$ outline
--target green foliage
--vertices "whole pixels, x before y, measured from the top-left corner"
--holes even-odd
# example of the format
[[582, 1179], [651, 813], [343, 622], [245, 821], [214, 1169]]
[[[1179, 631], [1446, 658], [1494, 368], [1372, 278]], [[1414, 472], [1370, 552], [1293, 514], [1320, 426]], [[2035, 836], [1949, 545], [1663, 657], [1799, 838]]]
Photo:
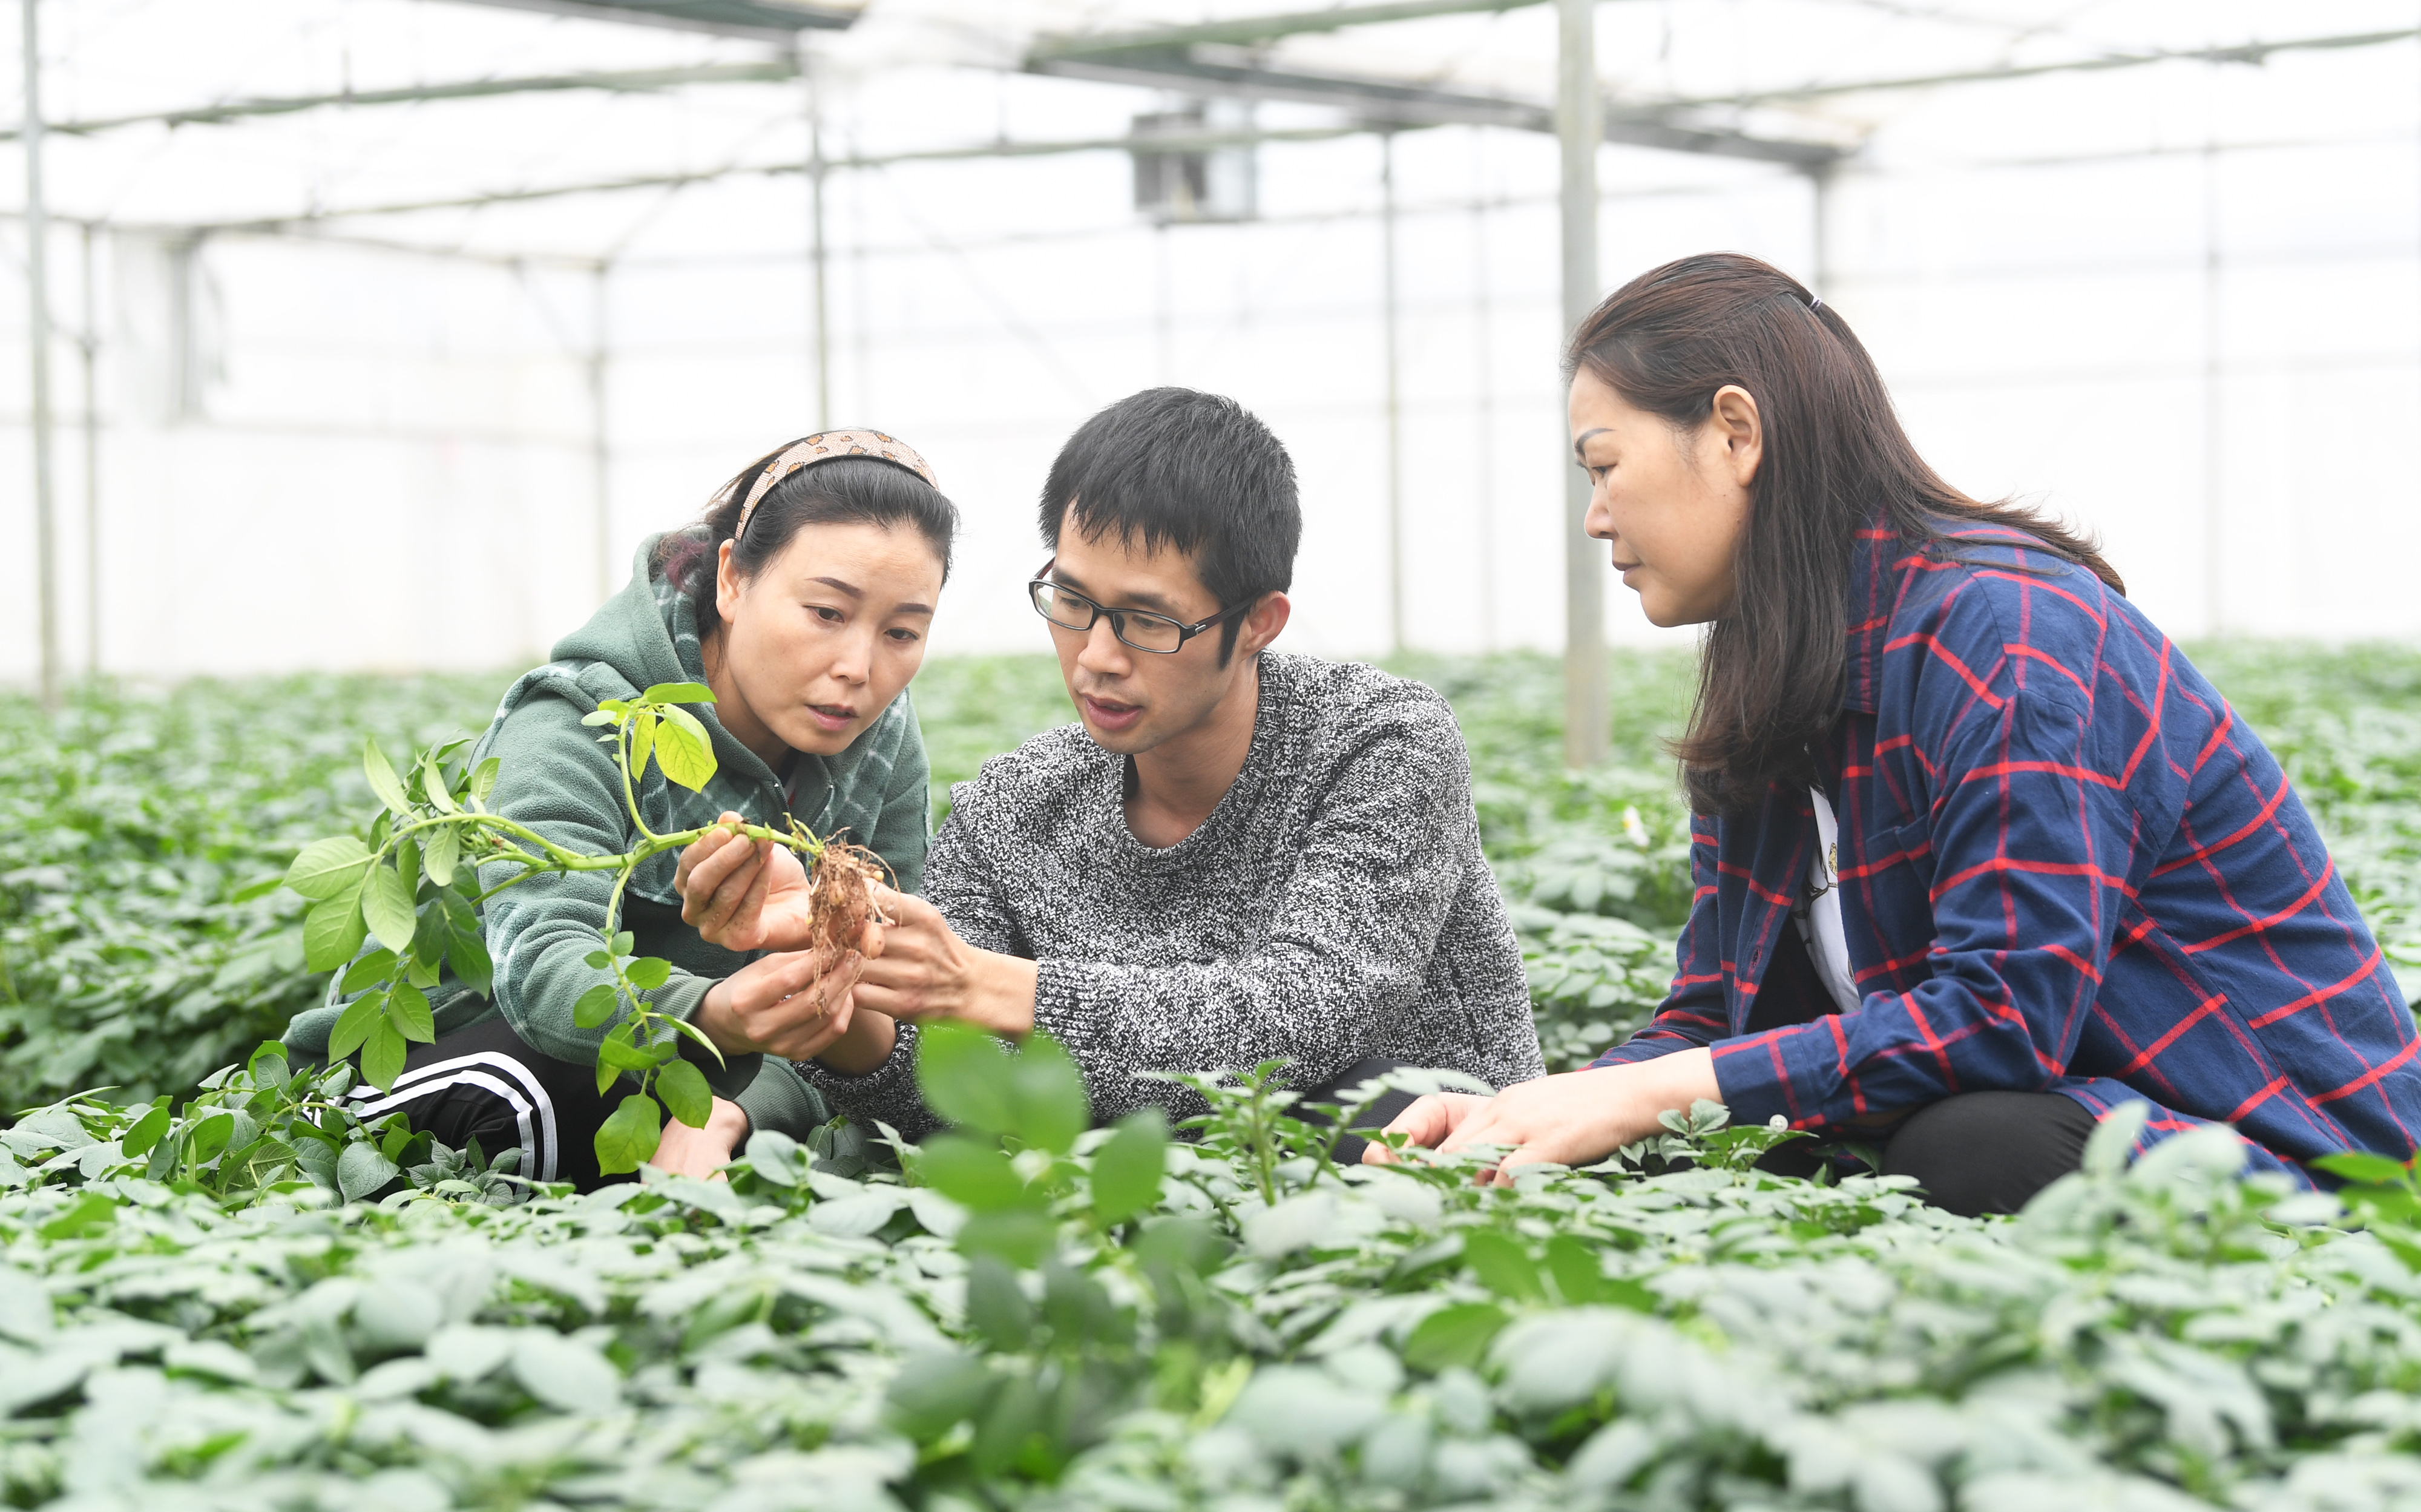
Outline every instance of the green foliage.
[[[881, 1165], [848, 1125], [800, 1143], [760, 1131], [721, 1183], [648, 1176], [583, 1198], [520, 1180], [514, 1152], [450, 1151], [357, 1114], [351, 1068], [297, 1074], [273, 1047], [224, 1074], [52, 1099], [0, 1132], [0, 1502], [9, 1505], [836, 1507], [846, 1512], [1409, 1512], [1427, 1507], [1990, 1509], [2072, 1505], [2316, 1512], [2412, 1506], [2421, 1478], [2421, 1177], [2392, 1161], [2339, 1161], [2342, 1199], [2239, 1177], [2224, 1136], [2175, 1138], [2130, 1168], [2123, 1123], [2098, 1133], [2086, 1165], [2015, 1220], [1962, 1221], [1922, 1207], [1893, 1178], [1804, 1184], [1753, 1168], [1778, 1134], [1702, 1105], [1596, 1171], [1532, 1170], [1512, 1189], [1476, 1187], [1466, 1165], [1336, 1169], [1271, 1067], [1198, 1079], [1210, 1110], [1174, 1138], [1150, 1115], [1096, 1130], [1062, 1052], [942, 1032], [924, 1037], [923, 1084], [961, 1127]], [[1651, 737], [1671, 725], [1687, 663], [1621, 660], [1621, 770], [1576, 778], [1554, 771], [1552, 667], [1509, 657], [1427, 667], [1465, 718], [1487, 841], [1508, 883], [1552, 1059], [1582, 1059], [1651, 1008], [1668, 966], [1682, 817]], [[355, 1028], [404, 1037], [432, 960], [467, 982], [454, 912], [476, 853], [395, 821], [297, 860], [378, 783], [353, 730], [301, 707], [286, 718], [342, 802], [282, 794], [274, 772], [154, 859], [197, 903], [161, 933], [157, 961], [243, 938], [286, 940], [299, 987], [307, 916], [383, 867], [412, 885], [413, 923], [396, 943], [360, 938], [211, 1065], [229, 1063], [321, 990], [369, 1002]], [[2421, 657], [2258, 657], [2223, 655], [2400, 950], [2415, 771], [2398, 709], [2421, 705]], [[173, 1066], [161, 1011], [76, 931], [112, 922], [106, 907], [66, 908], [87, 863], [54, 822], [48, 850], [2, 833], [13, 981], [8, 1053], [81, 1032], [31, 927], [139, 1021], [116, 1040]], [[917, 688], [925, 725], [993, 732], [936, 752], [937, 794], [1058, 698], [1048, 662], [938, 663]], [[651, 972], [609, 936], [584, 1020], [654, 1071], [653, 1094], [623, 1115], [629, 1161], [695, 1092], [670, 1040], [628, 1032]], [[70, 808], [86, 820], [137, 800], [108, 736], [7, 733], [11, 772], [117, 771], [118, 797]], [[478, 813], [495, 776], [442, 758], [389, 767], [412, 814]], [[371, 722], [383, 751], [428, 746], [394, 705]], [[116, 708], [118, 730], [217, 705]], [[47, 800], [0, 786], [10, 812], [49, 823]], [[240, 772], [265, 756], [233, 738], [210, 748]], [[212, 804], [205, 772], [165, 789]], [[292, 866], [299, 890], [242, 892]], [[139, 874], [107, 843], [88, 865]]]

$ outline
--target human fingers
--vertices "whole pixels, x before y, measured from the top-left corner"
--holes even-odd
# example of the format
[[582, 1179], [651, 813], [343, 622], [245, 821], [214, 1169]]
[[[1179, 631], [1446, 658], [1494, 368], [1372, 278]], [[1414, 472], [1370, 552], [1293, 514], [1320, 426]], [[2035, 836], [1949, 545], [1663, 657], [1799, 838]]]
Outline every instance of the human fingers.
[[[751, 848], [758, 852], [758, 864], [723, 921], [719, 942], [733, 950], [751, 950], [765, 943], [762, 917], [775, 870], [770, 863], [773, 847], [771, 841], [763, 841]], [[731, 886], [738, 885], [737, 879], [717, 893], [718, 900], [728, 894]]]
[[869, 920], [862, 933], [859, 947], [861, 954], [869, 959], [880, 958], [886, 948], [886, 930], [882, 925]]
[[1517, 1146], [1524, 1142], [1519, 1130], [1524, 1121], [1518, 1099], [1509, 1098], [1511, 1088], [1492, 1098], [1472, 1099], [1474, 1104], [1437, 1146], [1441, 1154], [1454, 1153], [1476, 1145]]
[[691, 865], [687, 882], [682, 887], [683, 919], [704, 932], [719, 933], [746, 893], [765, 871], [764, 861], [771, 842], [750, 843], [719, 830], [695, 841], [691, 849], [716, 843], [715, 850]]
[[717, 829], [711, 831], [682, 849], [676, 857], [676, 889], [685, 890], [694, 866], [720, 849], [730, 837], [727, 832]]
[[1468, 1110], [1456, 1107], [1449, 1099], [1461, 1096], [1457, 1094], [1432, 1094], [1421, 1097], [1386, 1125], [1382, 1132], [1407, 1134], [1412, 1145], [1423, 1147], [1434, 1147], [1455, 1129]]

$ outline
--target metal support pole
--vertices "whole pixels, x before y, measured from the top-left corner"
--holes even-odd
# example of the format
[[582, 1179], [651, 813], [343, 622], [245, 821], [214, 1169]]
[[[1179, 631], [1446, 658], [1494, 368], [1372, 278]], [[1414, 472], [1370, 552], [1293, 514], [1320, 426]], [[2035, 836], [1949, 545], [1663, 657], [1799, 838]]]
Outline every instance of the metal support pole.
[[1404, 564], [1405, 529], [1403, 521], [1399, 317], [1397, 205], [1394, 174], [1394, 132], [1380, 133], [1381, 150], [1384, 392], [1386, 440], [1386, 490], [1390, 648], [1398, 656], [1406, 649], [1405, 624], [1406, 586]]
[[2202, 362], [2204, 467], [2204, 560], [2207, 615], [2206, 634], [2216, 637], [2227, 632], [2226, 580], [2224, 467], [2223, 295], [2218, 144], [2214, 135], [2207, 138], [2203, 158], [2204, 190], [2204, 238]]
[[817, 419], [818, 430], [831, 429], [833, 424], [825, 195], [827, 166], [821, 142], [820, 86], [814, 66], [814, 55], [802, 36], [799, 54], [799, 71], [806, 86], [809, 132], [809, 177], [811, 195], [811, 251]]
[[102, 645], [100, 466], [100, 420], [97, 374], [100, 335], [94, 226], [87, 223], [82, 233], [83, 311], [81, 335], [86, 570], [86, 675], [97, 678], [102, 669]]
[[[1595, 67], [1594, 0], [1558, 0], [1558, 83], [1556, 116], [1561, 163], [1562, 314], [1567, 334], [1577, 329], [1598, 302], [1598, 218], [1597, 157], [1604, 131]], [[1601, 763], [1608, 754], [1610, 718], [1603, 625], [1605, 558], [1584, 533], [1590, 491], [1586, 474], [1567, 464], [1565, 552], [1567, 615], [1565, 659], [1565, 748], [1567, 764], [1579, 769]]]
[[600, 261], [593, 269], [591, 282], [591, 344], [585, 366], [590, 410], [590, 440], [597, 582], [601, 601], [615, 595], [617, 576], [614, 557], [611, 510], [608, 400], [608, 320], [610, 263]]
[[41, 176], [43, 123], [39, 98], [39, 74], [38, 0], [21, 0], [26, 203], [28, 328], [31, 361], [31, 427], [34, 468], [40, 694], [44, 709], [57, 709], [61, 678], [52, 445], [51, 330], [47, 272], [47, 220]]
[[1807, 170], [1811, 191], [1812, 290], [1820, 299], [1830, 304], [1835, 298], [1832, 224], [1834, 208], [1835, 169], [1830, 164]]
[[[1476, 529], [1475, 569], [1478, 588], [1481, 648], [1492, 653], [1496, 647], [1495, 472], [1492, 301], [1491, 295], [1490, 221], [1486, 200], [1488, 187], [1483, 167], [1480, 182], [1475, 185], [1473, 210], [1475, 430], [1479, 439], [1479, 473], [1474, 496]], [[1483, 130], [1472, 129], [1476, 160], [1486, 144]]]

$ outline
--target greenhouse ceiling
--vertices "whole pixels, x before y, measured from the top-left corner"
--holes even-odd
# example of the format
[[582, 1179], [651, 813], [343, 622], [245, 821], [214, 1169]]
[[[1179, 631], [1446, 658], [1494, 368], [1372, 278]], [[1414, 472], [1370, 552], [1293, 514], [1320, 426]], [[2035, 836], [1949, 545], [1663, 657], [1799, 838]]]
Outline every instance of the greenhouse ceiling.
[[[311, 231], [492, 256], [604, 259], [638, 247], [677, 255], [664, 206], [687, 185], [924, 158], [1005, 157], [1123, 147], [1141, 101], [1203, 96], [1253, 101], [1249, 122], [1203, 134], [1223, 141], [1303, 139], [1457, 122], [1548, 131], [1554, 94], [1555, 15], [1538, 0], [1408, 0], [1286, 11], [1262, 1], [873, 0], [862, 9], [776, 0], [51, 0], [41, 8], [50, 210], [65, 219], [131, 226]], [[2276, 6], [1980, 0], [1605, 0], [1597, 7], [1597, 58], [1609, 141], [1817, 172], [1855, 150], [1874, 128], [1939, 91], [2067, 71], [2108, 71], [2190, 58], [2256, 68], [2286, 53], [2379, 45], [2415, 35], [2410, 6], [2347, 0]]]

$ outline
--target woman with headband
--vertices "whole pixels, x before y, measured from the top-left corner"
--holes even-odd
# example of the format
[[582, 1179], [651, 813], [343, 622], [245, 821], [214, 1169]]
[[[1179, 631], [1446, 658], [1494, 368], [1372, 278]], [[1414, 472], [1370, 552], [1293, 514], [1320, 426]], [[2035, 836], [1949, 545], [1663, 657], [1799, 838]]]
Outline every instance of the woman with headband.
[[[700, 522], [645, 541], [628, 586], [510, 688], [475, 755], [501, 758], [491, 807], [580, 852], [611, 853], [631, 848], [630, 813], [612, 753], [581, 720], [600, 704], [664, 682], [705, 682], [717, 701], [691, 707], [711, 735], [718, 771], [701, 793], [670, 784], [651, 765], [635, 793], [640, 812], [657, 834], [708, 825], [726, 815], [782, 829], [789, 816], [820, 835], [841, 832], [877, 852], [905, 892], [918, 889], [929, 838], [928, 761], [906, 687], [918, 670], [949, 562], [958, 513], [914, 450], [881, 432], [850, 429], [813, 435], [756, 460], [721, 490]], [[612, 879], [594, 872], [540, 876], [496, 896], [486, 905], [486, 942], [494, 965], [492, 1003], [466, 990], [437, 996], [438, 1043], [414, 1047], [391, 1093], [356, 1092], [364, 1117], [399, 1111], [451, 1147], [522, 1148], [521, 1175], [588, 1188], [600, 1182], [593, 1135], [620, 1095], [599, 1095], [592, 1066], [604, 1028], [578, 1026], [573, 1004], [607, 974], [586, 963], [598, 946]], [[704, 1130], [668, 1121], [654, 1165], [703, 1177], [727, 1160], [752, 1129], [771, 1128], [802, 1139], [828, 1115], [789, 1062], [811, 1058], [847, 1028], [857, 953], [739, 955], [707, 943], [682, 919], [674, 854], [663, 854], [633, 875], [621, 912], [639, 954], [669, 960], [671, 979], [648, 994], [654, 1007], [688, 1020], [716, 1044], [725, 1065], [682, 1041], [718, 1094]], [[335, 1009], [300, 1016], [286, 1041], [304, 1053], [323, 1054]]]
[[[2408, 1159], [2421, 1131], [2421, 1038], [2379, 947], [2277, 763], [2213, 687], [2134, 605], [2091, 542], [2028, 509], [1967, 497], [1927, 465], [1899, 424], [1874, 363], [1839, 314], [1778, 270], [1742, 256], [1691, 257], [1648, 273], [1607, 299], [1574, 333], [1564, 362], [1575, 458], [1593, 481], [1587, 523], [1654, 624], [1706, 626], [1697, 703], [1679, 750], [1694, 808], [1695, 896], [1669, 998], [1649, 1025], [1587, 1068], [1477, 1098], [1425, 1099], [1393, 1126], [1422, 1146], [1510, 1147], [1503, 1161], [1585, 1164], [1658, 1131], [1661, 1113], [1717, 1099], [1740, 1124], [1778, 1119], [1826, 1146], [1863, 1145], [1945, 1208], [2008, 1212], [2079, 1163], [2096, 1121], [2123, 1112], [2139, 1147], [2203, 1125], [2232, 1125], [2246, 1164], [2307, 1181], [2310, 1161], [2348, 1149]], [[1813, 1171], [1806, 1145], [1783, 1145], [1768, 1166]]]

